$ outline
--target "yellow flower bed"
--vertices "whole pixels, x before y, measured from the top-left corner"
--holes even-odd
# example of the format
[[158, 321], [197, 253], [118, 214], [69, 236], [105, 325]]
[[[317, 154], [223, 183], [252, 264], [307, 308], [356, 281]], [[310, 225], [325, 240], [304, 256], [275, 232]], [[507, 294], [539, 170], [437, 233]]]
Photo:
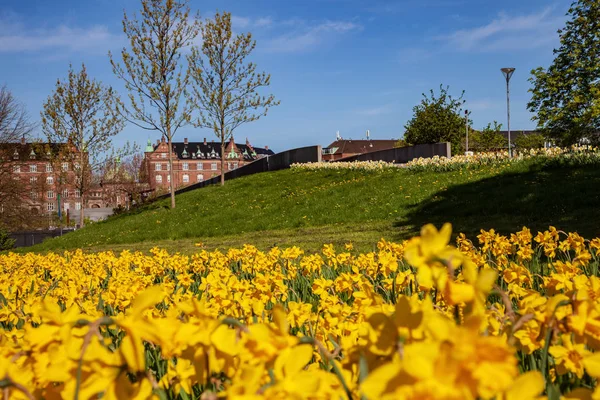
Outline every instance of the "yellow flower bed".
[[589, 241], [574, 233], [565, 234], [552, 228], [535, 236], [526, 228], [508, 237], [482, 230], [476, 246], [460, 234], [455, 245], [450, 245], [451, 229], [447, 224], [439, 230], [428, 224], [419, 236], [401, 244], [380, 241], [375, 252], [357, 254], [348, 243], [342, 250], [326, 244], [320, 254], [307, 254], [295, 247], [262, 252], [251, 246], [220, 252], [201, 251], [190, 257], [153, 249], [150, 256], [132, 252], [87, 254], [80, 251], [45, 255], [0, 255], [0, 390], [5, 398], [122, 399], [126, 398], [333, 399], [516, 399], [558, 398], [560, 391], [569, 398], [598, 398], [600, 391], [595, 389], [600, 366], [600, 286], [598, 275], [599, 238]]

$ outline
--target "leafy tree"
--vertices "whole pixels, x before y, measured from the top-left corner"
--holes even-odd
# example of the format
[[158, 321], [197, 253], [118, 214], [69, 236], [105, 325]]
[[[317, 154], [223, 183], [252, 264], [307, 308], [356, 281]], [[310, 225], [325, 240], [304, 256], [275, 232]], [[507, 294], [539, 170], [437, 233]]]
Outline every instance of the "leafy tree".
[[596, 0], [580, 0], [572, 3], [567, 15], [571, 17], [564, 29], [558, 31], [560, 38], [560, 47], [554, 50], [555, 58], [550, 66], [545, 70], [541, 67], [533, 70], [529, 80], [533, 86], [530, 90], [532, 97], [528, 105], [528, 110], [536, 114], [533, 118], [537, 123], [539, 129], [562, 144], [571, 144], [600, 130], [600, 2]]
[[502, 124], [498, 124], [495, 120], [493, 123], [489, 123], [483, 130], [470, 133], [470, 142], [472, 139], [472, 148], [477, 151], [488, 151], [507, 147], [508, 141], [498, 132], [502, 129]]
[[520, 149], [535, 149], [544, 147], [545, 137], [540, 133], [527, 134], [527, 135], [523, 134], [516, 137], [515, 142], [515, 146]]
[[459, 98], [453, 98], [448, 92], [449, 87], [444, 88], [441, 84], [440, 87], [440, 94], [436, 96], [433, 89], [430, 92], [430, 97], [424, 94], [420, 104], [416, 105], [413, 109], [414, 116], [405, 126], [405, 132], [404, 139], [411, 144], [419, 144], [445, 142], [450, 142], [452, 146], [452, 153], [460, 153], [464, 147], [463, 143], [465, 131], [465, 122], [461, 114], [461, 108], [465, 101], [463, 100], [464, 90]]
[[0, 251], [13, 249], [12, 248], [14, 247], [16, 241], [10, 236], [9, 232], [5, 229], [3, 225], [0, 224]]
[[221, 142], [221, 184], [224, 185], [225, 144], [236, 128], [243, 124], [255, 121], [266, 114], [270, 108], [279, 104], [273, 95], [261, 96], [258, 92], [258, 88], [270, 86], [270, 74], [256, 72], [256, 64], [245, 61], [257, 45], [250, 33], [239, 34], [234, 37], [232, 33], [230, 13], [217, 13], [213, 20], [206, 21], [201, 28], [203, 42], [201, 48], [193, 47], [188, 59], [192, 81], [190, 104], [195, 107], [199, 114], [194, 123], [196, 127], [212, 129]]
[[141, 20], [130, 19], [124, 14], [123, 25], [124, 31], [129, 40], [131, 50], [122, 49], [122, 65], [116, 62], [109, 52], [109, 58], [116, 76], [123, 80], [129, 93], [129, 107], [124, 108], [123, 113], [127, 120], [144, 129], [158, 131], [166, 138], [169, 146], [168, 160], [170, 169], [171, 195], [171, 207], [175, 209], [175, 200], [173, 158], [173, 149], [172, 140], [178, 129], [187, 123], [190, 118], [189, 108], [180, 104], [189, 80], [188, 70], [181, 62], [182, 51], [191, 44], [198, 34], [200, 27], [199, 16], [191, 17], [187, 1], [165, 0], [142, 0]]
[[400, 148], [410, 146], [410, 144], [406, 142], [407, 141], [403, 139], [399, 139], [394, 145], [395, 148]]
[[86, 195], [90, 188], [92, 171], [105, 162], [106, 153], [112, 148], [111, 139], [123, 129], [124, 122], [118, 110], [120, 101], [112, 89], [89, 77], [84, 64], [78, 73], [70, 66], [67, 80], [58, 80], [53, 94], [49, 96], [43, 107], [41, 114], [42, 122], [42, 129], [49, 142], [66, 143], [62, 148], [60, 154], [53, 155], [56, 163], [67, 163], [67, 169], [73, 172], [74, 180], [71, 184], [80, 192], [82, 207], [80, 214], [80, 226], [84, 225], [84, 210], [86, 202]]

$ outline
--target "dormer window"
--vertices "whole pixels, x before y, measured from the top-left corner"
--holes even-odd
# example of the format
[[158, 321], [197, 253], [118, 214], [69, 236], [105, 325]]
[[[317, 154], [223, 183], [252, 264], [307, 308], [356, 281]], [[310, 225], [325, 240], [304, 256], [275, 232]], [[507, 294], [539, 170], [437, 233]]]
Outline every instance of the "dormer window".
[[185, 147], [182, 153], [182, 158], [188, 158], [189, 156], [188, 152], [187, 151]]
[[18, 160], [19, 158], [19, 154], [17, 150], [15, 149], [14, 153], [13, 154], [13, 158], [14, 160]]
[[32, 159], [36, 159], [36, 154], [33, 149], [32, 149], [29, 156], [31, 160]]
[[52, 165], [49, 163], [47, 163], [46, 166], [46, 172], [53, 172]]

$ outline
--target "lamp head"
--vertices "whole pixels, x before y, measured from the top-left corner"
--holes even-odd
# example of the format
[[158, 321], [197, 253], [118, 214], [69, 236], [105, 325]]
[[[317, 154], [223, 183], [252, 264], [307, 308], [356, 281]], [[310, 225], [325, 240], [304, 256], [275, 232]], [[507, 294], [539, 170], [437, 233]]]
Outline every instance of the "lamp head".
[[501, 70], [507, 81], [509, 81], [515, 70], [515, 68], [501, 68]]

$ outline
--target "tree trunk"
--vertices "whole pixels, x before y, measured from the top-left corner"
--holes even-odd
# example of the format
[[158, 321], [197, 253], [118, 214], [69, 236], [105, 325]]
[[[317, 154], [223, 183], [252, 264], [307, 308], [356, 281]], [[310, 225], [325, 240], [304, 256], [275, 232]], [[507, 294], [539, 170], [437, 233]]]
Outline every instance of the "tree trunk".
[[224, 169], [225, 162], [225, 138], [224, 133], [222, 128], [221, 131], [221, 186], [224, 186], [225, 178], [224, 180], [225, 168]]
[[76, 177], [78, 172], [80, 174], [80, 181], [78, 187], [80, 194], [81, 201], [80, 216], [80, 228], [84, 228], [84, 220], [85, 198], [84, 184], [85, 174], [85, 166], [84, 162], [83, 147], [80, 151], [80, 168], [76, 175]]
[[170, 182], [169, 182], [171, 202], [171, 207], [173, 210], [176, 206], [175, 195], [175, 182], [174, 178], [173, 157], [172, 138], [169, 132], [168, 138], [169, 154], [169, 170]]

